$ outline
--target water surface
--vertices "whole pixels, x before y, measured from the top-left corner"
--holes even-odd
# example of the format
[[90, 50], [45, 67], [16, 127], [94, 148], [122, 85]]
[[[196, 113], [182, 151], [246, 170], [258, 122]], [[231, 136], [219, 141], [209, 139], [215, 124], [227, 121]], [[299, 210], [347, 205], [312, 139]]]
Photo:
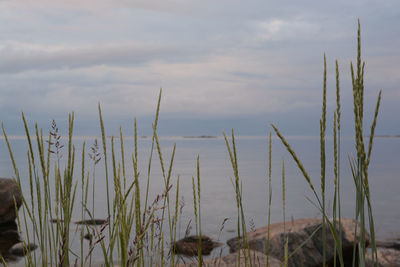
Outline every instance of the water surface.
[[[188, 222], [193, 218], [192, 178], [197, 176], [196, 165], [197, 157], [200, 157], [202, 233], [223, 241], [235, 236], [237, 213], [234, 189], [232, 184], [233, 172], [225, 142], [222, 137], [206, 138], [160, 137], [160, 142], [165, 166], [168, 170], [173, 147], [176, 143], [176, 152], [172, 172], [172, 194], [175, 199], [176, 181], [180, 176], [180, 200], [184, 205], [178, 228], [178, 235], [183, 237]], [[400, 210], [398, 206], [400, 202], [400, 176], [400, 138], [376, 138], [374, 145], [369, 171], [369, 177], [377, 239], [383, 239], [399, 235]], [[265, 226], [267, 222], [268, 184], [268, 144], [267, 137], [238, 137], [236, 141], [240, 179], [243, 190], [243, 201], [248, 229]], [[282, 157], [285, 161], [286, 185], [286, 220], [319, 216], [319, 212], [306, 198], [316, 201], [311, 190], [289, 154], [285, 150], [279, 139], [273, 137], [272, 146], [272, 193], [271, 222], [283, 221], [282, 192]], [[342, 199], [342, 217], [354, 217], [355, 199], [354, 185], [348, 161], [355, 153], [352, 137], [343, 137], [341, 144], [341, 167], [340, 171]], [[288, 137], [288, 141], [293, 147], [309, 173], [316, 189], [320, 191], [320, 164], [319, 137]], [[23, 138], [13, 137], [11, 143], [22, 181], [25, 196], [29, 196], [29, 189], [27, 157], [27, 141]], [[95, 202], [95, 218], [106, 218], [106, 193], [104, 155], [102, 160], [95, 168], [96, 175]], [[75, 180], [81, 180], [81, 165], [82, 143], [86, 141], [86, 163], [85, 173], [93, 174], [94, 166], [88, 157], [89, 147], [93, 145], [95, 137], [74, 137], [76, 149]], [[154, 150], [150, 179], [149, 202], [165, 189], [158, 152]], [[147, 169], [151, 147], [151, 138], [139, 138], [138, 147], [140, 181], [143, 193], [147, 179]], [[333, 196], [333, 140], [327, 137], [327, 166], [326, 170], [327, 188], [327, 203], [331, 208]], [[4, 139], [0, 139], [0, 177], [13, 177], [14, 173]], [[133, 149], [133, 138], [126, 137], [124, 141], [127, 180], [131, 182], [133, 175], [131, 156]], [[120, 160], [120, 139], [115, 139], [117, 160]], [[64, 147], [62, 151], [61, 165], [65, 164], [68, 149]], [[81, 220], [80, 209], [78, 207], [73, 217], [75, 221]], [[228, 217], [224, 229], [220, 232], [221, 224]], [[109, 137], [107, 151], [111, 151]], [[109, 165], [109, 174], [111, 178], [112, 170]], [[80, 192], [76, 203], [80, 203]], [[56, 161], [55, 154], [51, 160]], [[89, 199], [89, 208], [92, 205]], [[60, 141], [66, 143], [65, 139]]]

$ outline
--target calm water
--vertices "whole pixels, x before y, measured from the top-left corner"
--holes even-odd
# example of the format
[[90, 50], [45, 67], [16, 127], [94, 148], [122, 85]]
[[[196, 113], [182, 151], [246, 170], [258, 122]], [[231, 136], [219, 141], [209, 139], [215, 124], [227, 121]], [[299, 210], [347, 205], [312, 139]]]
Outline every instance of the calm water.
[[[233, 174], [224, 140], [220, 138], [197, 138], [165, 137], [160, 140], [166, 169], [169, 163], [174, 142], [177, 146], [173, 169], [172, 182], [174, 186], [172, 192], [175, 197], [176, 176], [180, 176], [180, 194], [185, 204], [179, 227], [181, 238], [188, 222], [193, 217], [192, 176], [196, 176], [196, 157], [200, 155], [201, 189], [201, 209], [203, 233], [224, 241], [236, 235], [232, 232], [236, 226], [236, 210], [234, 189], [231, 182]], [[400, 235], [399, 223], [400, 219], [400, 176], [400, 138], [376, 138], [369, 170], [371, 192], [377, 237], [381, 239]], [[243, 198], [248, 228], [266, 226], [267, 218], [268, 184], [267, 179], [267, 137], [238, 137], [237, 142], [239, 172], [243, 187]], [[282, 157], [285, 157], [286, 181], [286, 216], [287, 220], [319, 215], [317, 209], [306, 199], [306, 195], [314, 200], [312, 192], [292, 159], [278, 139], [273, 139], [272, 150], [272, 199], [271, 218], [272, 222], [283, 221], [281, 176], [282, 168]], [[355, 154], [353, 138], [342, 138], [341, 164], [342, 217], [354, 217], [354, 186], [348, 162], [349, 157]], [[319, 189], [320, 164], [319, 159], [319, 138], [311, 137], [291, 137], [287, 139], [295, 150], [312, 178], [315, 188]], [[22, 138], [12, 138], [11, 143], [24, 185], [25, 195], [29, 195], [27, 159], [27, 141]], [[105, 218], [106, 193], [104, 163], [96, 165], [96, 184], [95, 217]], [[163, 191], [164, 182], [162, 178], [158, 156], [155, 150], [152, 163], [150, 187], [150, 200]], [[141, 177], [142, 193], [147, 179], [147, 167], [151, 145], [151, 138], [139, 139], [139, 166]], [[4, 139], [0, 139], [0, 177], [13, 177], [13, 171]], [[332, 151], [332, 139], [327, 138], [327, 203], [331, 205], [333, 182]], [[77, 151], [75, 171], [76, 179], [81, 179], [81, 151], [83, 140], [87, 143], [87, 150], [93, 143], [94, 137], [76, 137], [74, 141]], [[133, 176], [130, 158], [133, 151], [133, 140], [128, 138], [124, 139], [128, 179]], [[86, 171], [92, 172], [93, 164], [87, 156]], [[225, 218], [229, 218], [223, 231], [220, 233], [221, 224]], [[75, 219], [80, 220], [80, 209], [76, 210]], [[118, 138], [116, 140], [116, 149], [120, 146]], [[65, 147], [63, 153], [66, 159], [67, 151]]]

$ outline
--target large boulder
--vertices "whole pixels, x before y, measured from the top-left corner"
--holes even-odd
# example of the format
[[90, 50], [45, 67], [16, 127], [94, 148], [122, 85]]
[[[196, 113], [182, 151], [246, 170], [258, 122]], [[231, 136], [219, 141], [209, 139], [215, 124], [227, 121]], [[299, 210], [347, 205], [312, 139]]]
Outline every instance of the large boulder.
[[28, 253], [36, 249], [37, 245], [30, 243], [23, 242], [20, 237], [17, 224], [15, 221], [10, 221], [0, 224], [0, 254], [7, 263], [17, 261]]
[[[243, 267], [250, 266], [250, 259], [251, 261], [251, 266], [259, 267], [263, 266], [263, 267], [267, 265], [267, 256], [263, 253], [257, 251], [251, 250], [246, 250], [242, 249], [238, 251], [222, 257], [204, 260], [202, 266], [211, 267]], [[281, 267], [282, 263], [281, 261], [271, 256], [268, 258], [269, 267]], [[199, 262], [189, 262], [191, 263], [179, 264], [176, 266], [180, 267], [197, 267]], [[239, 263], [239, 255], [240, 257], [240, 266]]]
[[[322, 220], [317, 218], [310, 218], [291, 221], [286, 223], [286, 234], [284, 231], [284, 226], [283, 222], [270, 225], [270, 244], [269, 255], [281, 260], [284, 258], [284, 248], [287, 237], [288, 239], [288, 247], [289, 255], [297, 249], [296, 253], [288, 261], [288, 266], [321, 266], [323, 257], [322, 226], [321, 228]], [[358, 241], [360, 237], [359, 234], [354, 238], [354, 231], [356, 224], [355, 220], [351, 219], [342, 219], [342, 242], [343, 254], [345, 261], [352, 258], [354, 241]], [[267, 254], [267, 243], [268, 227], [263, 227], [251, 232], [247, 233], [248, 242], [250, 249], [258, 251]], [[335, 248], [335, 244], [333, 236], [327, 226], [326, 245], [326, 259], [328, 263], [333, 261]], [[237, 252], [242, 246], [238, 238], [234, 238], [227, 241], [231, 252]], [[369, 241], [369, 236], [367, 233], [366, 240]], [[304, 241], [306, 243], [299, 249]], [[340, 226], [337, 224], [337, 232]]]
[[378, 264], [372, 261], [372, 250], [370, 249], [367, 250], [366, 259], [366, 267], [372, 267], [376, 266], [381, 267], [385, 267], [400, 266], [400, 239], [398, 238], [396, 239], [392, 239], [381, 241], [376, 241], [377, 251], [377, 260]]
[[[22, 203], [22, 198], [20, 192], [16, 183], [12, 179], [4, 178], [0, 178], [0, 204], [1, 202], [0, 209], [0, 224], [10, 221], [14, 221], [16, 217], [16, 208], [19, 209]], [[17, 207], [14, 206], [16, 202]]]
[[10, 221], [0, 225], [0, 255], [7, 261], [13, 261], [17, 259], [17, 257], [11, 254], [9, 251], [13, 246], [19, 242], [20, 242], [20, 238], [18, 229], [17, 225], [15, 221]]
[[388, 248], [378, 248], [377, 253], [378, 264], [376, 266], [376, 263], [372, 261], [372, 255], [371, 250], [368, 250], [366, 257], [366, 264], [364, 264], [368, 267], [376, 267], [374, 266], [383, 267], [389, 267], [400, 266], [400, 251], [396, 249]]

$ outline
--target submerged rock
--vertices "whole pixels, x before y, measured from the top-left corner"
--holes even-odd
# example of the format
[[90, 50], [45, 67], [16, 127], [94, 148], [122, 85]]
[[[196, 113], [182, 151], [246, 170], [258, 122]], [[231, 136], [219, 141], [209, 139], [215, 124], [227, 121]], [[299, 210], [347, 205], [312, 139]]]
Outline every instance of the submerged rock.
[[63, 223], [64, 221], [65, 220], [57, 219], [51, 219], [50, 222], [53, 223]]
[[30, 243], [26, 244], [23, 242], [19, 242], [11, 247], [9, 251], [9, 253], [15, 256], [23, 257], [24, 256], [28, 253], [33, 251], [34, 250], [38, 247], [36, 244]]
[[[197, 256], [198, 254], [198, 250], [200, 242], [200, 240], [199, 236], [190, 236], [182, 239], [174, 243], [173, 248], [176, 254], [182, 254], [188, 256]], [[206, 236], [202, 236], [201, 241], [201, 251], [202, 255], [209, 255], [213, 249], [222, 245], [221, 243], [213, 241], [210, 237]]]
[[376, 246], [378, 247], [385, 248], [389, 248], [397, 250], [400, 250], [400, 239], [389, 239], [391, 240], [380, 241], [376, 241]]
[[1, 202], [0, 209], [0, 224], [10, 221], [14, 221], [16, 218], [16, 210], [18, 210], [22, 203], [22, 198], [19, 190], [17, 185], [14, 180], [7, 178], [0, 178], [0, 204]]
[[93, 237], [94, 236], [90, 233], [86, 233], [83, 237], [84, 237], [84, 239], [91, 241], [92, 241]]
[[106, 223], [108, 221], [104, 219], [87, 219], [89, 220], [84, 220], [75, 222], [75, 224], [82, 225], [80, 224], [93, 225], [102, 225]]
[[[297, 249], [296, 253], [288, 260], [288, 265], [293, 267], [300, 266], [321, 266], [322, 262], [322, 250], [323, 246], [322, 239], [322, 219], [309, 218], [291, 221], [286, 223], [286, 234], [284, 231], [284, 226], [283, 222], [270, 225], [270, 242], [269, 255], [281, 260], [284, 258], [284, 248], [287, 237], [288, 239], [288, 245], [289, 255]], [[344, 260], [352, 259], [353, 253], [353, 245], [354, 241], [358, 241], [360, 237], [358, 232], [358, 236], [354, 237], [354, 231], [356, 223], [354, 219], [342, 219], [342, 244]], [[248, 233], [247, 236], [250, 249], [258, 251], [267, 254], [267, 241], [268, 227], [264, 227]], [[326, 257], [327, 263], [333, 261], [335, 248], [334, 238], [329, 229], [327, 229], [326, 242]], [[238, 238], [234, 238], [227, 241], [231, 252], [235, 252], [243, 247]], [[300, 248], [299, 248], [305, 240], [309, 240]], [[369, 236], [367, 233], [366, 240], [369, 241]], [[339, 227], [338, 224], [336, 227], [338, 232]]]

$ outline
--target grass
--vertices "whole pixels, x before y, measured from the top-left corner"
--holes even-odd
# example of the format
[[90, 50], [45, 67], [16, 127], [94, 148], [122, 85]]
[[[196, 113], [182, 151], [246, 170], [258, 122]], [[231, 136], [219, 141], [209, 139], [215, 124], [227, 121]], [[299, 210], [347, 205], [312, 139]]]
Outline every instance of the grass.
[[[116, 143], [116, 138], [111, 137], [111, 150], [109, 150], [100, 104], [98, 108], [102, 150], [96, 139], [89, 150], [89, 158], [92, 162], [91, 169], [87, 168], [86, 143], [82, 143], [81, 168], [81, 180], [74, 175], [76, 157], [73, 136], [74, 114], [69, 115], [68, 143], [65, 149], [60, 141], [61, 136], [54, 120], [48, 137], [35, 125], [35, 135], [32, 139], [24, 114], [22, 116], [28, 147], [27, 155], [29, 175], [30, 197], [23, 198], [22, 211], [18, 218], [19, 227], [26, 233], [27, 243], [33, 242], [39, 245], [39, 250], [28, 254], [24, 259], [26, 266], [69, 266], [73, 265], [88, 266], [92, 265], [92, 254], [95, 247], [100, 247], [103, 257], [104, 266], [114, 266], [117, 262], [125, 266], [174, 266], [180, 261], [172, 246], [177, 239], [177, 229], [180, 225], [178, 212], [179, 208], [180, 186], [179, 175], [176, 180], [172, 176], [176, 146], [172, 148], [169, 164], [165, 162], [157, 131], [162, 91], [160, 90], [153, 127], [153, 133], [145, 186], [145, 192], [141, 192], [140, 185], [144, 180], [138, 166], [138, 151], [136, 118], [134, 122], [134, 152], [130, 155], [133, 173], [128, 175], [122, 127], [119, 136], [119, 147]], [[353, 266], [365, 266], [366, 240], [366, 232], [370, 231], [373, 260], [377, 262], [374, 222], [368, 177], [368, 172], [381, 96], [379, 92], [373, 121], [369, 135], [368, 147], [365, 143], [363, 129], [364, 65], [361, 60], [360, 26], [359, 26], [356, 70], [351, 63], [351, 70], [353, 90], [356, 157], [349, 160], [352, 171], [356, 195], [355, 219], [360, 221], [360, 229], [355, 228], [355, 235], [359, 230], [361, 238], [354, 246]], [[326, 265], [326, 235], [329, 230], [335, 240], [335, 258], [334, 265], [344, 266], [341, 239], [340, 147], [341, 117], [339, 67], [336, 60], [336, 108], [334, 112], [333, 132], [334, 160], [334, 174], [333, 221], [328, 216], [326, 197], [326, 160], [325, 145], [326, 128], [327, 62], [324, 54], [322, 112], [320, 123], [320, 192], [316, 187], [302, 162], [276, 126], [272, 124], [273, 130], [289, 153], [301, 172], [313, 193], [314, 199], [309, 199], [321, 213], [323, 246], [323, 265]], [[79, 206], [82, 218], [95, 219], [95, 194], [96, 166], [100, 161], [104, 162], [106, 186], [106, 208], [107, 221], [99, 228], [94, 228], [87, 224], [83, 227], [91, 234], [89, 249], [84, 250], [84, 233], [80, 234], [80, 249], [71, 248], [71, 223], [73, 211]], [[245, 266], [252, 266], [257, 264], [256, 260], [251, 254], [247, 231], [247, 225], [243, 204], [244, 200], [234, 130], [229, 137], [223, 133], [233, 172], [233, 191], [237, 212], [236, 229], [240, 244], [244, 249], [244, 260], [238, 255], [238, 265], [242, 259]], [[197, 177], [192, 177], [193, 206], [196, 235], [200, 236], [197, 260], [199, 266], [203, 265], [201, 246], [202, 234], [200, 159], [198, 156], [196, 169]], [[149, 198], [149, 190], [154, 150], [157, 154], [164, 186], [163, 190], [152, 202]], [[272, 175], [271, 168], [272, 149], [270, 132], [268, 142], [268, 173], [269, 197], [267, 203], [267, 223], [268, 227], [267, 250], [267, 267], [269, 263], [271, 209], [272, 201]], [[8, 148], [16, 182], [22, 191], [19, 170], [14, 159], [13, 152], [5, 130], [2, 124], [2, 129]], [[318, 228], [294, 251], [289, 252], [287, 236], [284, 251], [283, 266], [287, 266], [289, 259], [317, 232]], [[283, 220], [285, 225], [285, 162], [282, 158], [282, 201]], [[66, 165], [62, 167], [61, 159], [66, 148]], [[78, 185], [81, 190], [81, 200], [77, 202], [76, 197]], [[92, 196], [92, 205], [87, 201]], [[220, 231], [224, 228], [225, 219]]]
[[[351, 69], [353, 89], [353, 102], [355, 122], [355, 145], [357, 153], [357, 158], [349, 160], [351, 167], [356, 190], [356, 204], [355, 219], [360, 222], [361, 227], [360, 232], [360, 242], [354, 244], [354, 251], [353, 255], [356, 255], [356, 247], [358, 247], [358, 258], [353, 257], [353, 266], [365, 266], [366, 244], [366, 222], [368, 218], [369, 230], [371, 236], [372, 260], [372, 264], [376, 264], [377, 260], [377, 254], [374, 230], [374, 224], [368, 179], [368, 167], [373, 143], [374, 135], [380, 103], [381, 95], [379, 92], [374, 117], [369, 136], [368, 151], [367, 155], [364, 140], [363, 123], [364, 69], [365, 63], [361, 63], [361, 43], [360, 22], [358, 22], [357, 49], [357, 73], [354, 74], [353, 64], [351, 64]], [[326, 60], [324, 55], [324, 75], [322, 115], [320, 122], [321, 158], [321, 195], [319, 196], [308, 174], [303, 165], [289, 144], [276, 127], [272, 125], [276, 133], [294, 159], [314, 194], [317, 201], [316, 207], [321, 210], [323, 223], [323, 239], [326, 240], [326, 232], [325, 228], [327, 223], [335, 240], [336, 250], [338, 254], [340, 262], [340, 266], [344, 266], [341, 245], [341, 230], [337, 231], [335, 226], [328, 220], [325, 208], [325, 162], [326, 158], [325, 151], [326, 97]], [[340, 101], [339, 68], [336, 60], [336, 68], [337, 106], [334, 117], [334, 165], [335, 179], [334, 183], [335, 189], [333, 212], [335, 220], [338, 212], [340, 221], [341, 216], [340, 209], [340, 171], [339, 167], [340, 149]], [[323, 241], [323, 257], [325, 265], [325, 257], [326, 243]], [[358, 229], [356, 227], [354, 235], [356, 235]]]

